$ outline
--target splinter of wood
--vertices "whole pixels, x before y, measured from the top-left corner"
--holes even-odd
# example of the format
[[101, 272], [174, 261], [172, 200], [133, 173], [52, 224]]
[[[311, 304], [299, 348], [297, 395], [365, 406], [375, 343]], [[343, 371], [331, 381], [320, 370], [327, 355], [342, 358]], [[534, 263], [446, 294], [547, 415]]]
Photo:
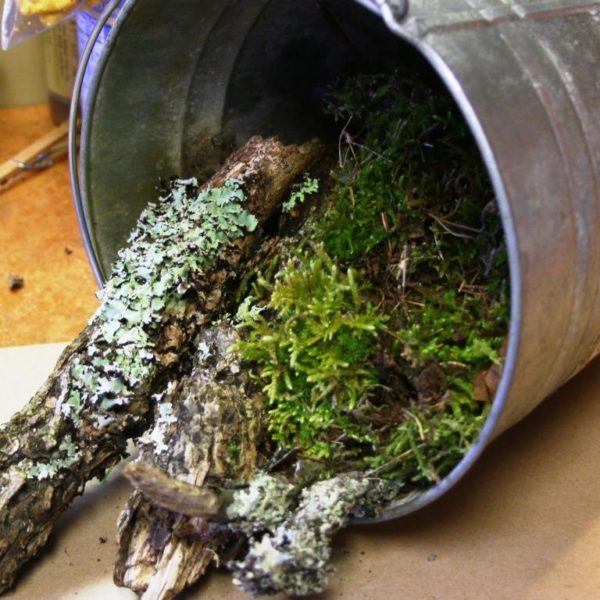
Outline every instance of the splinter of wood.
[[122, 471], [131, 483], [153, 502], [162, 507], [185, 516], [200, 517], [207, 519], [215, 519], [222, 511], [223, 497], [211, 490], [203, 488], [181, 481], [169, 476], [161, 469], [150, 463], [129, 463]]

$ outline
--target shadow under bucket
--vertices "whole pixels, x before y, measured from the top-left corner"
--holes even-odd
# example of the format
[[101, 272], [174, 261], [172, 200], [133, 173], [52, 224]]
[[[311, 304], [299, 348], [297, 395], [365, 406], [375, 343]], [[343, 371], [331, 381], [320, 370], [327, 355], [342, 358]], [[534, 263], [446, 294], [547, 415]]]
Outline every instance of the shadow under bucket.
[[[492, 409], [476, 444], [450, 474], [429, 490], [400, 498], [384, 512], [382, 519], [396, 518], [431, 503], [458, 481], [495, 437], [529, 413], [541, 401], [582, 368], [600, 349], [600, 128], [600, 5], [576, 0], [541, 1], [467, 0], [410, 0], [407, 4], [381, 0], [328, 0], [305, 2], [294, 0], [194, 1], [126, 0], [116, 20], [93, 76], [83, 117], [79, 188], [75, 155], [71, 154], [75, 198], [92, 265], [98, 278], [102, 281], [144, 205], [154, 196], [157, 179], [210, 173], [223, 159], [231, 145], [240, 145], [254, 134], [278, 135], [285, 141], [299, 141], [326, 133], [328, 125], [319, 111], [322, 96], [333, 79], [379, 65], [390, 67], [412, 61], [437, 74], [456, 101], [477, 143], [498, 199], [509, 255], [511, 279], [511, 318], [508, 347], [503, 373]], [[323, 8], [342, 25], [336, 30], [323, 16]]]

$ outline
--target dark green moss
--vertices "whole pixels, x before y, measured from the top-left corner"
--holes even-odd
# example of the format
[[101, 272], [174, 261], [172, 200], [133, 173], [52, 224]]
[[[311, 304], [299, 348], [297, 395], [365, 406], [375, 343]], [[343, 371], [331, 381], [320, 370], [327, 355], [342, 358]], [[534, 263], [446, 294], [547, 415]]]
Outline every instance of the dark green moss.
[[494, 196], [476, 147], [450, 97], [396, 74], [354, 78], [337, 90], [326, 109], [341, 125], [339, 160], [325, 205], [319, 207], [302, 250], [255, 286], [253, 317], [244, 319], [247, 339], [238, 347], [244, 358], [257, 364], [257, 374], [268, 395], [270, 430], [274, 440], [287, 448], [298, 446], [306, 456], [327, 461], [332, 468], [368, 468], [411, 485], [424, 485], [448, 474], [476, 439], [491, 405], [474, 399], [473, 384], [477, 376], [501, 361], [508, 318], [508, 279], [506, 250]]

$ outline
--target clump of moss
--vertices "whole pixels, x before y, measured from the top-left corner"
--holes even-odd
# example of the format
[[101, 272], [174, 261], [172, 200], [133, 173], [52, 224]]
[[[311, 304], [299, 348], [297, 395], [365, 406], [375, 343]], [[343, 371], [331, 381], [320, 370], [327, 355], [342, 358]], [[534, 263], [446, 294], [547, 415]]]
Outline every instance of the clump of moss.
[[[262, 278], [244, 325], [247, 338], [238, 348], [244, 358], [253, 362], [268, 396], [270, 428], [274, 440], [286, 448], [299, 447], [306, 456], [335, 463], [340, 470], [351, 467], [370, 469], [410, 485], [423, 486], [446, 475], [475, 442], [491, 406], [474, 398], [474, 380], [501, 360], [508, 319], [508, 279], [506, 249], [493, 193], [475, 145], [450, 97], [399, 73], [357, 77], [338, 88], [326, 109], [341, 125], [338, 167], [332, 173], [333, 183], [322, 187], [331, 190], [304, 231], [311, 239], [272, 279]], [[360, 318], [371, 324], [371, 330], [339, 325]]]
[[306, 250], [295, 254], [271, 280], [260, 278], [254, 288], [261, 303], [259, 310], [241, 310], [241, 325], [248, 330], [247, 338], [235, 347], [245, 359], [255, 363], [266, 394], [269, 411], [269, 430], [274, 441], [286, 447], [298, 446], [306, 454], [314, 458], [330, 459], [334, 451], [340, 460], [357, 453], [357, 446], [374, 442], [371, 428], [352, 414], [362, 404], [368, 403], [378, 381], [373, 361], [378, 347], [378, 336], [385, 328], [387, 317], [364, 297], [364, 281], [354, 269], [340, 270], [321, 247], [309, 254]]

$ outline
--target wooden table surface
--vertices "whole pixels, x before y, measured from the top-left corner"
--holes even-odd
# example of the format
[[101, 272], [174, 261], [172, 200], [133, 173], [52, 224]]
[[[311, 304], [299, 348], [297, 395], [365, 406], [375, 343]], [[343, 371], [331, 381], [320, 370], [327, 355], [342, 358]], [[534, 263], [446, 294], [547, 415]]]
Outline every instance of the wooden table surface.
[[[98, 302], [95, 296], [96, 286], [80, 236], [71, 197], [67, 161], [63, 159], [47, 170], [35, 173], [7, 190], [0, 192], [0, 347], [70, 340], [81, 330], [96, 309]], [[47, 105], [15, 109], [0, 109], [0, 164], [53, 127]], [[16, 291], [9, 291], [9, 275], [18, 275], [24, 278], [26, 286]]]

